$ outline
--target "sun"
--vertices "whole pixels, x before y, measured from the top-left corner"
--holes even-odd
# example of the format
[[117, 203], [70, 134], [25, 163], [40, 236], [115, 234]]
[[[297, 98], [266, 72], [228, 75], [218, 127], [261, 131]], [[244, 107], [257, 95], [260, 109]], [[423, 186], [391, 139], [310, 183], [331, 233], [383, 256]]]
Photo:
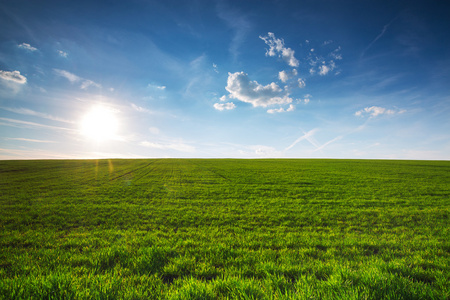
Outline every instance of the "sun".
[[81, 133], [85, 136], [96, 141], [103, 141], [115, 139], [117, 138], [116, 134], [118, 127], [118, 122], [115, 111], [107, 107], [100, 105], [94, 107], [85, 115], [81, 121]]

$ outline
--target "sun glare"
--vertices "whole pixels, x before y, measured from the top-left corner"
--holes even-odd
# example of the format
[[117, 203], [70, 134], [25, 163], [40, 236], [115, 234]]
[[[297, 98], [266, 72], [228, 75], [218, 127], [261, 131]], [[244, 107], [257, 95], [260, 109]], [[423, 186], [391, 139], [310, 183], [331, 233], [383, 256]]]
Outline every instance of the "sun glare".
[[113, 110], [109, 108], [102, 106], [95, 106], [85, 115], [81, 122], [81, 133], [85, 136], [91, 139], [98, 141], [103, 141], [108, 140], [115, 139], [118, 126], [118, 121]]

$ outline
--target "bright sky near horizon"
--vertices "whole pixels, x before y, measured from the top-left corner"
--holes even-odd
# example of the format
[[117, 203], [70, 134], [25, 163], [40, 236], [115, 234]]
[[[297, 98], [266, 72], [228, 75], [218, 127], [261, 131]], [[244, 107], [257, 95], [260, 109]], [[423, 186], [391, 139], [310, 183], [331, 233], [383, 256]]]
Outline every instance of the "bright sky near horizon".
[[337, 1], [333, 0], [263, 1], [201, 0], [59, 1], [5, 0], [0, 3], [0, 159], [121, 158], [161, 157], [238, 158], [347, 158], [450, 159], [450, 12], [450, 1]]

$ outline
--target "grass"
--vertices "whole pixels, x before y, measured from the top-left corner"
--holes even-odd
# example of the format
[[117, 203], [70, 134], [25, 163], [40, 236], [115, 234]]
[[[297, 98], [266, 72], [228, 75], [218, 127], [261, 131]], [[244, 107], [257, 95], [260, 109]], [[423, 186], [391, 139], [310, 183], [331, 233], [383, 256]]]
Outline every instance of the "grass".
[[450, 299], [450, 241], [449, 226], [450, 204], [450, 161], [320, 160], [248, 160], [154, 159], [144, 160], [29, 161], [0, 161], [0, 299]]

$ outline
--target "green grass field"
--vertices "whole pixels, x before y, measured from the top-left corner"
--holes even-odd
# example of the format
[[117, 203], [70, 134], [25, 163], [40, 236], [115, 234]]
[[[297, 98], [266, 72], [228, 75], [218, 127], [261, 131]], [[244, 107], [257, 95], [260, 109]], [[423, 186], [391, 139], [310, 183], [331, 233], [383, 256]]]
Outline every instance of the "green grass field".
[[248, 160], [154, 159], [144, 160], [27, 161], [0, 161], [0, 298], [5, 299], [450, 299], [450, 161], [320, 160]]

